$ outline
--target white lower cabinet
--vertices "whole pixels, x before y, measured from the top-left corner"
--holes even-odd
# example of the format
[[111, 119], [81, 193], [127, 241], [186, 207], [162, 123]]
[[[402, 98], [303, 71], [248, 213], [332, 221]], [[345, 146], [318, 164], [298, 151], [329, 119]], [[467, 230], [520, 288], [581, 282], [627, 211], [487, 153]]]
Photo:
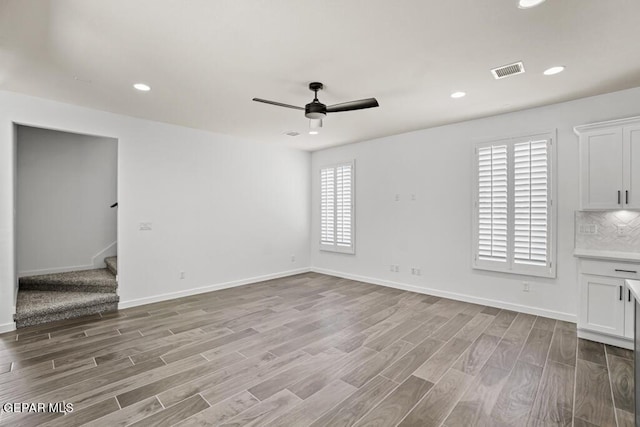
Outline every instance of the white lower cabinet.
[[582, 317], [581, 328], [618, 336], [625, 336], [625, 330], [624, 280], [614, 278], [581, 274], [581, 282], [584, 301], [582, 305]]
[[633, 297], [625, 284], [625, 279], [640, 279], [640, 264], [608, 261], [582, 260], [580, 268], [580, 278], [581, 298], [578, 329], [578, 335], [583, 338], [628, 348], [633, 347], [635, 305]]
[[635, 316], [635, 300], [632, 294], [631, 295], [631, 290], [627, 288], [626, 290], [625, 309], [625, 321], [624, 336], [632, 341], [634, 338]]

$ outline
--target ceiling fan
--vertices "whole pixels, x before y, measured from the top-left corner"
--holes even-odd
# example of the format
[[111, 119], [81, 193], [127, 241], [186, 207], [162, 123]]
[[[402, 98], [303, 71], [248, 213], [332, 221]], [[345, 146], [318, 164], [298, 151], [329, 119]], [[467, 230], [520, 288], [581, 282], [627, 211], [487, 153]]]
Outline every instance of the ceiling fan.
[[320, 102], [317, 97], [318, 91], [323, 89], [323, 84], [319, 82], [313, 82], [309, 84], [309, 89], [315, 93], [313, 101], [307, 104], [303, 107], [257, 98], [253, 98], [253, 101], [299, 110], [304, 110], [306, 117], [312, 120], [319, 121], [319, 123], [312, 124], [312, 127], [322, 127], [322, 119], [326, 117], [327, 113], [331, 113], [349, 111], [378, 107], [379, 105], [375, 98], [370, 98], [352, 101], [328, 106]]

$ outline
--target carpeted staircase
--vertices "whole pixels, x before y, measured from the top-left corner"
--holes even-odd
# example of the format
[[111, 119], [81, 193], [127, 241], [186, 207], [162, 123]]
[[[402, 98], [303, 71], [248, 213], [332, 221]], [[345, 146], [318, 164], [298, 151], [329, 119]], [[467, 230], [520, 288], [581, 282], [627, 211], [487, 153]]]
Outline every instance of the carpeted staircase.
[[35, 325], [117, 310], [119, 298], [117, 294], [117, 257], [107, 257], [104, 262], [108, 268], [23, 277], [19, 278], [19, 287], [16, 310], [14, 317], [17, 328]]

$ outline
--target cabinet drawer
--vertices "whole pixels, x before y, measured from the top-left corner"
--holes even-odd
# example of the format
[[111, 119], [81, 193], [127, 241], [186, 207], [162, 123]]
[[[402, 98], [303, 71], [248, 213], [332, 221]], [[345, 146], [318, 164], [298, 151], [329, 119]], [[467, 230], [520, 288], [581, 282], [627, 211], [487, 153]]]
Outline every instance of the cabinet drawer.
[[640, 264], [634, 263], [617, 262], [607, 261], [581, 260], [581, 273], [595, 275], [613, 277], [623, 278], [640, 279]]

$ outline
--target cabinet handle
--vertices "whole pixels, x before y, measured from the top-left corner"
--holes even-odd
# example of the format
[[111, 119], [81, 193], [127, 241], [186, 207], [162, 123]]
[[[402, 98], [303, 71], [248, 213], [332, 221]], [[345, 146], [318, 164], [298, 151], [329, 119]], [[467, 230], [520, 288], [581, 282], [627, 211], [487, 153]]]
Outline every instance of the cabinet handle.
[[629, 204], [629, 191], [627, 190], [625, 190], [625, 203], [628, 204]]
[[621, 192], [619, 189], [617, 192], [617, 204], [621, 204]]
[[637, 271], [632, 270], [616, 269], [614, 270], [617, 272], [632, 273], [637, 274]]
[[632, 301], [631, 300], [631, 296], [630, 289], [628, 289], [628, 302]]
[[619, 300], [622, 301], [623, 299], [623, 287], [621, 286], [619, 286]]

